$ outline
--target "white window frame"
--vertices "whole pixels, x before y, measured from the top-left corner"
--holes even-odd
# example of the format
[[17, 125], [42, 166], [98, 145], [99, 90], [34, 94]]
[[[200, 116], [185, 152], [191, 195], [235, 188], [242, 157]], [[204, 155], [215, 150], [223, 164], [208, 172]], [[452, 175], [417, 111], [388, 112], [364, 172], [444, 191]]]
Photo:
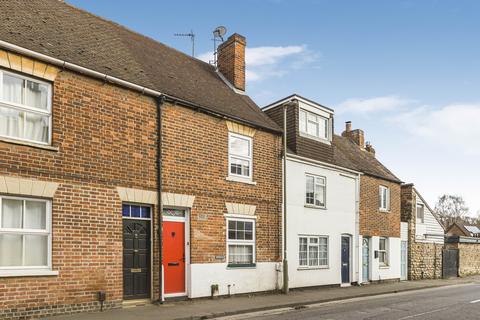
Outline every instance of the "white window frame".
[[[299, 108], [299, 117], [298, 121], [299, 131], [302, 136], [304, 136], [324, 141], [330, 141], [330, 119], [302, 108]], [[318, 135], [313, 135], [308, 132], [308, 122], [309, 124], [308, 115], [314, 116], [316, 119], [315, 123], [318, 125], [318, 130], [320, 130], [320, 127], [322, 124], [325, 125], [325, 136], [320, 136], [320, 132], [318, 131]], [[301, 120], [302, 113], [306, 114], [305, 115], [305, 123], [303, 126]]]
[[[388, 267], [389, 265], [389, 238], [385, 237], [379, 237], [379, 245], [378, 249], [379, 265], [382, 267]], [[380, 242], [383, 240], [385, 240], [385, 249], [383, 250], [380, 249]], [[385, 260], [387, 261], [382, 262], [380, 259], [381, 253], [385, 253]]]
[[[252, 137], [247, 136], [238, 134], [237, 133], [229, 132], [228, 141], [228, 176], [235, 179], [239, 179], [248, 181], [252, 181], [253, 173], [253, 141]], [[243, 156], [232, 154], [230, 147], [232, 138], [242, 139], [248, 141], [249, 145], [249, 152], [250, 156]], [[249, 176], [232, 173], [231, 174], [232, 157], [240, 160], [244, 160], [249, 162]]]
[[[52, 271], [52, 205], [51, 201], [46, 199], [32, 198], [9, 196], [0, 195], [0, 234], [31, 235], [47, 235], [47, 266], [0, 266], [0, 277], [19, 276], [31, 276], [54, 275], [58, 275], [58, 271]], [[31, 201], [44, 202], [46, 205], [46, 229], [43, 230], [35, 229], [1, 228], [1, 224], [3, 211], [2, 204], [3, 199], [19, 200], [23, 201], [23, 209], [25, 212], [25, 201]], [[25, 249], [25, 242], [22, 243], [23, 249], [23, 255], [22, 260], [24, 259]], [[25, 214], [23, 217], [23, 223], [25, 220]]]
[[[299, 269], [325, 269], [329, 268], [329, 260], [330, 262], [329, 255], [329, 244], [330, 246], [329, 236], [321, 235], [299, 235], [297, 239], [298, 239], [298, 246], [297, 244], [298, 252], [298, 261], [297, 259]], [[314, 238], [318, 239], [318, 258], [319, 264], [317, 265], [310, 265], [310, 239], [311, 239]], [[306, 265], [302, 265], [300, 259], [300, 239], [303, 238], [307, 239], [307, 252], [306, 250], [307, 258], [307, 263]], [[322, 265], [321, 263], [320, 265], [320, 250], [321, 246], [320, 243], [320, 239], [326, 239], [326, 243], [327, 249], [326, 251], [327, 255], [327, 263]]]
[[[421, 203], [417, 203], [416, 206], [416, 215], [415, 213], [416, 223], [419, 224], [424, 224], [425, 222], [425, 205]], [[418, 216], [419, 211], [419, 207], [422, 207], [422, 216], [420, 220]]]
[[[391, 199], [390, 192], [390, 188], [386, 186], [382, 185], [380, 185], [379, 188], [379, 210], [383, 212], [389, 212], [390, 210], [390, 197]], [[386, 191], [385, 195], [386, 197], [386, 199], [384, 199], [384, 191]]]
[[[7, 71], [0, 69], [0, 107], [3, 107], [23, 112], [35, 114], [48, 117], [49, 121], [48, 136], [47, 142], [45, 142], [23, 138], [1, 135], [0, 137], [3, 137], [9, 139], [21, 141], [25, 141], [31, 143], [43, 145], [51, 145], [52, 135], [52, 93], [53, 89], [52, 83], [44, 81], [39, 80], [35, 78], [25, 76], [21, 74]], [[7, 74], [25, 80], [25, 85], [26, 87], [27, 80], [45, 85], [48, 87], [47, 108], [46, 110], [29, 106], [25, 104], [20, 104], [7, 101], [3, 100], [3, 78], [4, 74]], [[26, 91], [24, 86], [22, 98], [24, 102], [26, 98]], [[24, 125], [24, 137], [25, 135], [26, 125]]]
[[[240, 218], [226, 217], [226, 250], [227, 254], [226, 258], [227, 266], [232, 267], [243, 267], [241, 266], [250, 267], [254, 267], [256, 264], [256, 220], [247, 218]], [[229, 261], [230, 253], [229, 246], [232, 245], [252, 245], [252, 263], [243, 265], [244, 264], [231, 264]], [[240, 221], [252, 223], [252, 240], [245, 240], [229, 239], [229, 221]]]
[[[311, 207], [323, 209], [326, 209], [327, 195], [327, 180], [325, 176], [316, 175], [307, 173], [305, 175], [305, 180], [304, 205], [307, 207]], [[307, 190], [307, 178], [309, 177], [314, 178], [314, 202], [313, 204], [307, 203], [307, 194], [306, 196]], [[315, 187], [317, 184], [317, 181], [323, 179], [324, 182], [323, 185], [320, 183], [318, 183], [319, 185], [323, 186], [323, 190], [324, 204], [322, 205], [316, 205], [315, 202], [316, 194]]]

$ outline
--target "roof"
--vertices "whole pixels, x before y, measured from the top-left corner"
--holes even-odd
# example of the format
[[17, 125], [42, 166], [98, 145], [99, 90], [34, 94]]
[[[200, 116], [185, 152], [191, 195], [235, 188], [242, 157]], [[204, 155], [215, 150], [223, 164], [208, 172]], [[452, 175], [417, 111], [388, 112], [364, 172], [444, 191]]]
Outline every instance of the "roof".
[[472, 234], [480, 234], [480, 230], [477, 226], [471, 225], [465, 225], [465, 230], [466, 228], [468, 232], [469, 231]]
[[332, 113], [335, 111], [334, 110], [330, 108], [316, 102], [312, 100], [306, 98], [295, 93], [292, 94], [284, 98], [280, 99], [261, 108], [264, 111], [268, 110], [268, 109], [276, 107], [276, 106], [284, 104], [284, 103], [289, 101], [298, 100], [308, 104], [311, 104], [319, 108], [324, 109], [328, 112]]
[[0, 39], [7, 42], [42, 54], [106, 74], [192, 103], [210, 111], [269, 130], [280, 132], [280, 128], [260, 110], [260, 109], [248, 96], [234, 92], [220, 77], [213, 66], [183, 53], [145, 36], [134, 32], [120, 25], [77, 8], [58, 0], [11, 0], [0, 2]]
[[364, 149], [361, 148], [348, 138], [334, 134], [332, 142], [333, 148], [333, 160], [335, 165], [355, 170], [371, 176], [401, 184], [401, 180], [397, 177], [387, 168], [372, 154]]
[[[480, 229], [477, 228], [479, 227], [469, 225], [467, 226], [462, 223], [458, 222], [454, 222], [447, 228], [446, 233], [447, 233], [453, 228], [456, 226], [458, 228], [463, 232], [465, 236], [473, 236], [476, 234], [480, 233]], [[470, 229], [474, 230], [475, 227], [478, 231], [479, 232], [473, 232], [468, 229]]]

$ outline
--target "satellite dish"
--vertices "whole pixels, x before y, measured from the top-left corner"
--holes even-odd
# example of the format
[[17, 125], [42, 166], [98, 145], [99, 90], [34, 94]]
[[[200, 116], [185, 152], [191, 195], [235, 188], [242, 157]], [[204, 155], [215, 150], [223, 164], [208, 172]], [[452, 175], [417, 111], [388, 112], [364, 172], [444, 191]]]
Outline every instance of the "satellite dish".
[[226, 33], [227, 30], [226, 27], [222, 26], [219, 26], [214, 29], [213, 34], [215, 38], [221, 38], [223, 42], [223, 37]]

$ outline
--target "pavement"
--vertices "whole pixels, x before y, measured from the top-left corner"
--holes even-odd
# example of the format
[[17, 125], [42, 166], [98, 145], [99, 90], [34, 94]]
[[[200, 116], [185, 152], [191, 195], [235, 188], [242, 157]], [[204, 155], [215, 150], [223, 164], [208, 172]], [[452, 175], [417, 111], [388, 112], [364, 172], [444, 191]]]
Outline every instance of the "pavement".
[[465, 278], [430, 280], [406, 281], [391, 283], [385, 283], [346, 287], [325, 287], [291, 290], [288, 295], [277, 293], [242, 295], [227, 298], [207, 299], [198, 299], [174, 302], [168, 302], [161, 305], [150, 304], [145, 306], [129, 308], [116, 309], [100, 312], [58, 316], [45, 318], [51, 320], [104, 320], [108, 319], [123, 320], [136, 320], [159, 319], [165, 320], [208, 319], [278, 309], [301, 309], [308, 305], [312, 305], [356, 298], [369, 297], [387, 294], [394, 294], [416, 290], [452, 286], [480, 284], [480, 276]]

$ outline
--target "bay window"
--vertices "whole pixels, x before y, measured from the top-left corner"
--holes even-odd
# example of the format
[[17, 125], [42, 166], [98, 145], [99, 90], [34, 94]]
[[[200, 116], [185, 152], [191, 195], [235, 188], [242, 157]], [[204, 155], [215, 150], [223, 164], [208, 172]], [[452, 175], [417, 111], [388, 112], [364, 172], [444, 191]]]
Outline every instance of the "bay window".
[[253, 266], [255, 263], [255, 222], [250, 219], [227, 219], [227, 246], [228, 266]]
[[51, 244], [51, 203], [47, 200], [0, 196], [0, 277], [4, 271], [21, 269], [28, 273], [28, 269], [49, 269], [51, 266], [50, 258]]
[[0, 136], [13, 139], [33, 142], [43, 144], [49, 144], [51, 140], [51, 105], [52, 87], [50, 83], [45, 82], [6, 71], [0, 70]]

